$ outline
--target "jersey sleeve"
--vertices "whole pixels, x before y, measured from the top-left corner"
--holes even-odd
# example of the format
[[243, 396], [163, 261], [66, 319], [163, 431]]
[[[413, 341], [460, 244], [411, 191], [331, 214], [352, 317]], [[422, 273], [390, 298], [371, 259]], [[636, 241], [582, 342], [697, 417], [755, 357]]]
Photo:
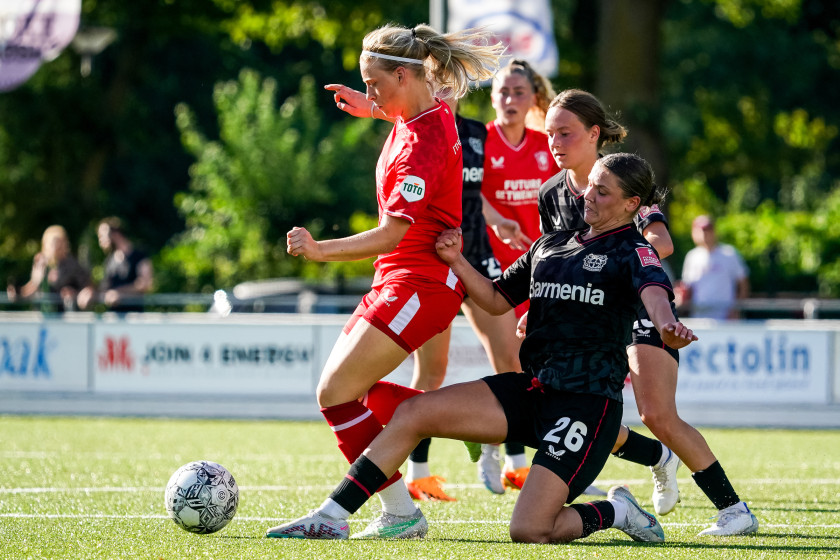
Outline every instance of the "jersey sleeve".
[[629, 255], [629, 266], [633, 284], [636, 291], [639, 296], [643, 290], [651, 286], [657, 286], [666, 290], [669, 295], [669, 300], [673, 300], [673, 288], [669, 278], [663, 267], [655, 250], [650, 244], [644, 243], [634, 243], [632, 254]]
[[533, 248], [538, 243], [535, 243], [530, 250], [522, 255], [509, 267], [503, 272], [502, 276], [494, 281], [494, 287], [508, 302], [513, 308], [528, 300], [530, 296], [531, 274], [531, 264]]
[[437, 190], [441, 187], [448, 159], [439, 146], [445, 146], [445, 138], [425, 138], [421, 141], [415, 137], [404, 145], [394, 163], [394, 174], [395, 185], [383, 208], [384, 213], [402, 218], [414, 223], [417, 217], [422, 214]]
[[645, 229], [654, 223], [659, 222], [663, 223], [668, 229], [668, 223], [666, 217], [657, 204], [655, 204], [649, 207], [643, 206], [634, 219], [635, 224], [639, 233], [643, 233]]

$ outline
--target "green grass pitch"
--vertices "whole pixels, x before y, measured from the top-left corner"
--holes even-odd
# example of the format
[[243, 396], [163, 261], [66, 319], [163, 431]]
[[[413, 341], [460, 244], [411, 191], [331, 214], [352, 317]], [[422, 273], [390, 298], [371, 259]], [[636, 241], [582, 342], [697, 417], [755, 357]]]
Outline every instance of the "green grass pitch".
[[[478, 484], [475, 469], [460, 441], [434, 440], [429, 457], [434, 473], [447, 478], [446, 488], [458, 502], [420, 504], [431, 526], [427, 539], [411, 541], [313, 541], [264, 539], [264, 530], [280, 521], [296, 517], [319, 505], [347, 470], [325, 422], [234, 421], [110, 418], [67, 418], [0, 416], [0, 558], [110, 559], [121, 558], [164, 559], [394, 559], [591, 559], [660, 558], [672, 560], [722, 559], [840, 558], [840, 437], [833, 431], [737, 430], [702, 429], [742, 498], [748, 501], [761, 523], [757, 536], [701, 539], [697, 534], [716, 513], [682, 466], [678, 474], [683, 500], [673, 513], [660, 519], [668, 542], [654, 545], [636, 543], [617, 530], [603, 531], [569, 545], [523, 545], [510, 542], [507, 527], [517, 494], [492, 495]], [[240, 485], [240, 505], [235, 519], [215, 535], [193, 535], [178, 528], [166, 515], [162, 493], [170, 476], [182, 464], [203, 458], [226, 465]], [[616, 483], [627, 484], [645, 507], [650, 510], [651, 481], [648, 469], [611, 457], [596, 484], [605, 489]], [[360, 530], [375, 514], [376, 498], [351, 519], [351, 531]]]

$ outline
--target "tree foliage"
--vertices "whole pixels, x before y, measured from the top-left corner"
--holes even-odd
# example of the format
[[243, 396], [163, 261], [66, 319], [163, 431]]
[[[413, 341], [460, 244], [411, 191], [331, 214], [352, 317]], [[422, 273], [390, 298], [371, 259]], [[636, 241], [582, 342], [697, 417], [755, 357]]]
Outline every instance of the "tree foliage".
[[[0, 273], [24, 281], [45, 226], [61, 222], [77, 245], [98, 259], [93, 232], [99, 218], [116, 213], [127, 220], [131, 235], [155, 254], [160, 291], [204, 290], [271, 276], [329, 277], [372, 273], [368, 262], [320, 265], [285, 256], [285, 231], [296, 225], [308, 226], [319, 237], [339, 237], [369, 228], [375, 218], [374, 165], [388, 125], [353, 119], [336, 109], [321, 85], [337, 81], [359, 88], [358, 54], [364, 33], [388, 21], [411, 25], [428, 20], [428, 3], [386, 3], [379, 0], [242, 0], [127, 2], [115, 0], [83, 0], [83, 25], [113, 26], [120, 38], [93, 61], [93, 73], [85, 79], [78, 72], [80, 57], [70, 49], [43, 67], [25, 86], [0, 98]], [[756, 292], [807, 291], [840, 297], [838, 214], [840, 210], [840, 105], [840, 3], [815, 0], [643, 0], [659, 3], [660, 32], [656, 103], [642, 104], [612, 86], [609, 107], [631, 122], [630, 139], [653, 130], [661, 145], [660, 177], [666, 177], [674, 195], [667, 209], [676, 243], [675, 269], [690, 246], [689, 225], [694, 215], [706, 211], [718, 217], [721, 236], [746, 255]], [[623, 40], [604, 41], [610, 30], [601, 1], [551, 0], [561, 58], [555, 88], [581, 87], [601, 96], [601, 76], [615, 64], [632, 64], [616, 54]], [[473, 93], [462, 105], [465, 114], [488, 121], [492, 116], [487, 91]]]

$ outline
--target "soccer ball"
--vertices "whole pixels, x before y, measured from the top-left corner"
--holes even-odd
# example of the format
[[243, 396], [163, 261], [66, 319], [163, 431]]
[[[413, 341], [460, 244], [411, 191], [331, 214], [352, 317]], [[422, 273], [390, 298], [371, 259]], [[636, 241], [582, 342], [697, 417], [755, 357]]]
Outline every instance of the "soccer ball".
[[237, 484], [229, 471], [219, 464], [209, 461], [195, 461], [180, 467], [170, 478], [165, 491], [165, 504], [169, 517], [180, 527], [187, 531], [202, 534], [214, 533], [225, 527], [234, 516], [239, 502], [239, 492]]

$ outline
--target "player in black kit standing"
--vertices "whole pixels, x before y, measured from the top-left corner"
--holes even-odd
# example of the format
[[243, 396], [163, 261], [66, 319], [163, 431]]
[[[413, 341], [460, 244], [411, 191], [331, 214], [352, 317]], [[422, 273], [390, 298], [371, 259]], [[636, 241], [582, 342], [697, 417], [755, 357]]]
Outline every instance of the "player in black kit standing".
[[514, 542], [545, 543], [568, 542], [614, 526], [639, 541], [662, 542], [665, 534], [654, 516], [641, 509], [626, 487], [612, 487], [606, 500], [568, 505], [595, 479], [609, 456], [619, 430], [622, 413], [621, 393], [627, 369], [626, 349], [639, 305], [643, 304], [666, 344], [678, 349], [697, 339], [691, 330], [675, 320], [670, 308], [671, 285], [653, 249], [631, 223], [640, 206], [658, 203], [663, 193], [655, 186], [650, 166], [635, 154], [616, 154], [600, 159], [591, 172], [585, 196], [587, 231], [545, 234], [494, 283], [473, 268], [461, 253], [460, 229], [443, 231], [436, 244], [438, 254], [457, 274], [476, 303], [492, 314], [503, 314], [530, 297], [531, 320], [520, 356], [525, 373], [505, 373], [432, 391], [402, 402], [388, 425], [354, 463], [344, 480], [321, 506], [304, 517], [275, 528], [276, 535], [301, 538], [347, 538], [347, 519], [395, 472], [418, 442], [425, 437], [443, 437], [480, 442], [517, 441], [537, 449], [529, 474], [514, 509], [509, 531]]

